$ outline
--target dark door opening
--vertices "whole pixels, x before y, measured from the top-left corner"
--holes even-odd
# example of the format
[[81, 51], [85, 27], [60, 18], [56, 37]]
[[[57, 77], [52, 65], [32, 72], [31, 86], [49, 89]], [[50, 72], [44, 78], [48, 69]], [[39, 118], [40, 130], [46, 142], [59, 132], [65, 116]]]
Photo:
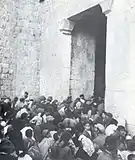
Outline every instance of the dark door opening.
[[77, 21], [72, 34], [72, 45], [71, 62], [70, 89], [71, 94], [73, 98], [75, 98], [80, 94], [82, 93], [88, 98], [93, 95], [104, 97], [105, 93], [105, 70], [106, 48], [106, 27], [107, 21], [106, 17], [102, 13], [100, 8], [99, 7], [92, 13], [94, 14], [88, 15], [88, 14], [82, 17], [78, 20]]
[[100, 96], [104, 98], [105, 94], [105, 72], [106, 56], [106, 29], [107, 19], [102, 13], [100, 16], [99, 24], [97, 25], [98, 29], [97, 27], [96, 42], [95, 59], [95, 78], [94, 89], [94, 93], [96, 96]]

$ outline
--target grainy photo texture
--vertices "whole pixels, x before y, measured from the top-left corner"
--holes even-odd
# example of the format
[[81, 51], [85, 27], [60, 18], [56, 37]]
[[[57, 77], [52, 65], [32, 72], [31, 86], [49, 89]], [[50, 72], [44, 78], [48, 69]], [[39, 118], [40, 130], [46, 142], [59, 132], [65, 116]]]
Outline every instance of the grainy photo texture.
[[135, 56], [135, 0], [0, 0], [0, 160], [135, 160]]

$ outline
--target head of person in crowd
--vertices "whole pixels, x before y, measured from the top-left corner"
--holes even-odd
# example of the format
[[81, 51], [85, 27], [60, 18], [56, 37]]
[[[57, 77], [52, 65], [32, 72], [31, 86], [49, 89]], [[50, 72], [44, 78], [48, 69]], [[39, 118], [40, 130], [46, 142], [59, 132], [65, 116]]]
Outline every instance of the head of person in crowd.
[[87, 111], [89, 112], [87, 113], [88, 115], [88, 117], [91, 121], [91, 117], [92, 113], [91, 109]]
[[47, 138], [51, 137], [50, 131], [48, 129], [44, 129], [42, 132], [42, 136], [43, 138]]
[[83, 132], [83, 136], [84, 134], [87, 138], [92, 139], [93, 135], [93, 125], [92, 121], [91, 121], [85, 120], [87, 121], [82, 122], [84, 130]]
[[124, 126], [118, 126], [117, 128], [117, 132], [120, 137], [124, 140], [126, 139], [127, 133], [127, 132]]
[[66, 103], [69, 104], [73, 103], [72, 102], [72, 96], [68, 96], [66, 99]]
[[6, 125], [6, 122], [4, 121], [0, 121], [0, 130], [2, 135], [4, 135], [4, 129]]
[[82, 110], [80, 117], [81, 115], [81, 121], [89, 121], [89, 117], [87, 113], [84, 113], [86, 112]]
[[75, 107], [76, 103], [80, 101], [80, 98], [77, 97], [74, 101], [74, 105], [73, 103], [74, 109]]
[[47, 104], [50, 104], [52, 102], [53, 98], [52, 96], [48, 96], [47, 100], [46, 101]]
[[31, 129], [27, 129], [25, 133], [26, 137], [28, 138], [32, 138], [33, 134], [33, 131]]
[[82, 94], [78, 97], [80, 97], [80, 99], [84, 99], [85, 101], [85, 98], [84, 94]]
[[118, 144], [119, 146], [118, 137], [116, 136], [113, 135], [106, 137], [104, 146], [106, 150], [112, 153], [112, 154], [116, 154], [118, 150]]
[[97, 100], [99, 104], [100, 103], [103, 103], [104, 101], [103, 97], [102, 96], [98, 96]]
[[5, 95], [4, 94], [1, 98], [1, 102], [5, 102], [3, 101], [8, 97]]
[[93, 103], [92, 104], [91, 109], [92, 113], [90, 114], [95, 115], [97, 112], [97, 103], [95, 102]]
[[88, 108], [91, 109], [92, 101], [91, 100], [87, 100], [85, 103], [85, 107], [87, 105]]
[[128, 154], [128, 159], [126, 160], [135, 160], [135, 154], [130, 154], [129, 156]]
[[12, 102], [15, 103], [18, 101], [18, 97], [16, 96], [15, 96]]
[[30, 102], [30, 99], [28, 98], [26, 99], [25, 100], [25, 105], [27, 108]]
[[113, 116], [111, 113], [104, 112], [105, 116], [105, 120], [112, 120]]
[[127, 146], [127, 150], [131, 152], [134, 152], [135, 150], [135, 140], [133, 139], [128, 140], [126, 142]]
[[28, 92], [26, 90], [24, 93], [24, 98], [27, 99], [28, 97]]
[[46, 117], [47, 124], [48, 123], [49, 123], [53, 124], [54, 118], [52, 115], [48, 114]]
[[97, 135], [101, 134], [105, 134], [105, 128], [102, 124], [98, 123], [99, 124], [95, 124], [94, 128], [95, 126], [97, 133]]
[[79, 96], [80, 98], [81, 103], [85, 103], [85, 98], [84, 94], [82, 94]]
[[4, 134], [6, 138], [7, 136], [9, 139], [10, 133], [14, 132], [13, 131], [13, 127], [10, 123], [10, 125], [7, 125], [4, 130]]
[[53, 106], [54, 105], [58, 105], [59, 101], [56, 99], [52, 101]]
[[75, 107], [76, 109], [80, 109], [81, 107], [81, 102], [79, 101], [77, 101]]
[[53, 140], [54, 138], [55, 142], [59, 140], [59, 136], [58, 133], [54, 133], [53, 136]]
[[112, 121], [111, 119], [110, 125], [113, 125], [118, 126], [118, 121], [116, 119], [112, 118]]
[[118, 135], [117, 132], [117, 126], [113, 124], [110, 124], [110, 125], [106, 127], [105, 132], [106, 136], [114, 135]]
[[72, 137], [69, 131], [65, 131], [61, 134], [59, 146], [62, 147], [67, 146], [69, 141], [71, 138]]
[[43, 103], [43, 105], [46, 101], [46, 97], [45, 96], [41, 96], [41, 103]]
[[110, 125], [112, 121], [113, 117], [114, 116], [110, 113], [104, 112], [102, 113], [103, 121], [103, 122], [105, 126], [106, 127]]
[[4, 102], [8, 104], [11, 103], [11, 99], [8, 97], [6, 98], [5, 98]]
[[23, 102], [24, 104], [25, 100], [24, 98], [20, 98], [19, 100], [22, 104]]
[[21, 114], [20, 120], [21, 120], [25, 123], [27, 124], [28, 120], [28, 113], [25, 113], [25, 112]]
[[56, 99], [52, 101], [53, 110], [56, 112], [58, 108], [59, 103], [60, 102]]
[[91, 131], [92, 122], [87, 120], [83, 122], [85, 132], [86, 131]]

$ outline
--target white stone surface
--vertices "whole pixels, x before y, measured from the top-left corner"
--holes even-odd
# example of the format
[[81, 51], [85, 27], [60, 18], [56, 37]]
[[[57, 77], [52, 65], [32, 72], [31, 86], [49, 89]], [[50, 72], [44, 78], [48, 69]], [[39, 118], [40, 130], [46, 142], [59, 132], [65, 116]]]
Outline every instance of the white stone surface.
[[135, 84], [135, 75], [134, 68], [135, 64], [134, 57], [134, 53], [135, 49], [133, 44], [135, 39], [135, 33], [134, 35], [135, 26], [133, 20], [133, 19], [135, 12], [135, 8], [131, 8], [128, 0], [124, 1], [120, 0], [118, 1], [114, 1], [114, 2], [111, 13], [106, 17], [108, 17], [107, 28], [107, 43], [106, 64], [106, 106], [107, 110], [111, 111], [117, 115], [126, 119], [130, 127], [128, 128], [132, 131], [134, 130], [135, 126], [135, 120], [134, 116], [135, 110], [135, 88], [134, 90]]

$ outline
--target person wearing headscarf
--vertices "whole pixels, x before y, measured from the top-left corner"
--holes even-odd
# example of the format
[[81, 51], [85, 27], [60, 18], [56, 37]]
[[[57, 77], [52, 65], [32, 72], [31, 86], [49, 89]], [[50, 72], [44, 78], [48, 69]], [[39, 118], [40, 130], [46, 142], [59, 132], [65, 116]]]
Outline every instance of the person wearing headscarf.
[[91, 127], [90, 123], [86, 121], [84, 124], [84, 131], [80, 135], [78, 139], [80, 143], [80, 145], [79, 149], [76, 154], [77, 159], [78, 158], [82, 158], [83, 160], [87, 160], [91, 159], [92, 156], [95, 151], [94, 145], [91, 139]]
[[96, 124], [95, 126], [97, 129], [97, 133], [98, 131], [97, 136], [93, 141], [99, 148], [99, 149], [103, 149], [105, 142], [106, 135], [105, 134], [105, 127], [101, 124]]

